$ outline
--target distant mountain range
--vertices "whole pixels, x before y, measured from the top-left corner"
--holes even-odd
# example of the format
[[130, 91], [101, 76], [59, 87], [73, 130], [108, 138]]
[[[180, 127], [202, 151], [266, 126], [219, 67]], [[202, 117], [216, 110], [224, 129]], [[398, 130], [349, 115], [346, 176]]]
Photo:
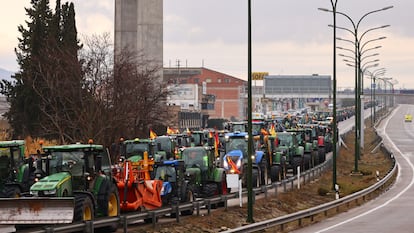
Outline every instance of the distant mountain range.
[[11, 76], [15, 73], [1, 68], [0, 69], [0, 80], [5, 79], [11, 81], [11, 79], [12, 81]]

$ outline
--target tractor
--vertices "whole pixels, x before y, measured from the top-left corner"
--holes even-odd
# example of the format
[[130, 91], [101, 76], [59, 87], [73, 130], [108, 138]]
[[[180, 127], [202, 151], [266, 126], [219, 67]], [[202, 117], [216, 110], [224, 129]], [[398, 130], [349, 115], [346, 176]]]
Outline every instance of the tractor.
[[[248, 151], [248, 132], [233, 132], [225, 134], [225, 151], [224, 156], [220, 160], [222, 161], [222, 165], [225, 170], [227, 174], [239, 174], [242, 181], [242, 185], [245, 186], [247, 182], [247, 172], [244, 171], [247, 169]], [[257, 187], [260, 183], [260, 166], [259, 166], [262, 161], [262, 157], [264, 156], [264, 152], [259, 150], [255, 150], [255, 154], [252, 163], [253, 168], [252, 171], [252, 186]]]
[[178, 152], [176, 151], [177, 145], [176, 147], [176, 142], [173, 138], [173, 137], [166, 135], [162, 135], [164, 136], [157, 136], [154, 140], [158, 150], [158, 154], [162, 154], [165, 153], [165, 155], [161, 157], [163, 157], [167, 160], [176, 158]]
[[152, 139], [144, 139], [134, 138], [136, 139], [129, 140], [125, 140], [123, 143], [123, 147], [121, 150], [121, 156], [123, 159], [127, 159], [133, 162], [137, 162], [138, 161], [143, 160], [144, 154], [144, 152], [147, 152], [150, 159], [152, 159], [156, 161], [159, 161], [165, 159], [167, 153], [165, 151], [161, 151], [161, 144], [156, 144], [156, 142]]
[[[94, 144], [91, 141], [90, 144], [75, 144], [43, 147], [44, 154], [41, 159], [45, 161], [41, 166], [37, 166], [36, 175], [40, 172], [46, 175], [35, 183], [30, 187], [30, 193], [20, 198], [14, 198], [10, 201], [7, 199], [1, 199], [0, 220], [0, 224], [48, 224], [69, 223], [88, 220], [92, 220], [96, 217], [118, 217], [120, 213], [119, 199], [116, 181], [112, 175], [110, 158], [105, 148], [101, 145]], [[118, 223], [114, 223], [106, 231], [116, 231]], [[37, 210], [35, 215], [33, 209]]]
[[315, 158], [311, 157], [316, 154], [311, 153], [313, 152], [313, 145], [314, 145], [311, 139], [312, 129], [310, 128], [292, 128], [287, 130], [287, 132], [294, 132], [296, 135], [298, 144], [304, 148], [303, 161], [302, 168], [303, 170], [307, 170], [313, 167], [314, 162]]
[[199, 146], [195, 147], [189, 147], [184, 149], [182, 153], [182, 159], [184, 160], [186, 169], [186, 175], [189, 180], [193, 190], [196, 198], [204, 198], [211, 197], [216, 195], [227, 194], [227, 190], [226, 173], [224, 169], [217, 166], [216, 161], [217, 161], [214, 154], [214, 147], [208, 146]]
[[293, 176], [297, 174], [297, 166], [302, 167], [303, 163], [304, 151], [304, 147], [299, 145], [297, 135], [295, 132], [278, 132], [277, 137], [274, 142], [273, 150], [273, 154], [270, 175], [272, 182], [285, 178], [288, 171], [288, 169], [292, 169]]
[[12, 140], [10, 141], [0, 141], [0, 197], [18, 197], [24, 192], [28, 192], [30, 187], [34, 182], [34, 175], [33, 158], [31, 157], [25, 158], [24, 152], [25, 148], [25, 140]]
[[162, 181], [158, 180], [151, 180], [150, 173], [153, 169], [154, 161], [148, 159], [148, 153], [144, 151], [144, 159], [137, 162], [133, 162], [127, 159], [120, 160], [114, 176], [117, 181], [117, 185], [120, 199], [120, 205], [121, 211], [126, 212], [131, 211], [150, 210], [162, 207], [161, 197]]
[[[161, 198], [162, 202], [162, 206], [168, 206], [191, 202], [195, 200], [194, 194], [188, 179], [186, 179], [185, 174], [186, 174], [185, 169], [184, 160], [167, 160], [163, 161], [154, 163], [154, 175], [153, 179], [162, 181]], [[185, 210], [181, 212], [181, 215], [193, 215], [193, 209], [189, 210]]]

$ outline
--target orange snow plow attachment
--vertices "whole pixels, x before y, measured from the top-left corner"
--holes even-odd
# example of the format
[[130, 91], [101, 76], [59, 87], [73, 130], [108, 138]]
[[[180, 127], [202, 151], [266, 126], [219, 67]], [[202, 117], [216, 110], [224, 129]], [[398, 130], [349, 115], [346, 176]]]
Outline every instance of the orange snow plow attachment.
[[138, 162], [124, 161], [122, 171], [117, 177], [117, 185], [120, 198], [120, 205], [121, 211], [135, 211], [141, 209], [145, 209], [149, 210], [158, 208], [162, 206], [161, 193], [162, 185], [162, 181], [158, 180], [150, 180], [150, 176], [149, 171], [152, 170], [153, 161], [148, 161], [147, 157], [144, 152], [144, 160]]

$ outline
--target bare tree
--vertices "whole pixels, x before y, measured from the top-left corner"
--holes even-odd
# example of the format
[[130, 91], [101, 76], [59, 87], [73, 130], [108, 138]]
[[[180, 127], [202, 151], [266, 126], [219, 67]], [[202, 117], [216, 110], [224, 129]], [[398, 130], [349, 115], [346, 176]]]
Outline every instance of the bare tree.
[[46, 137], [58, 138], [61, 143], [70, 143], [78, 141], [85, 141], [90, 138], [102, 144], [109, 145], [121, 136], [129, 138], [140, 137], [148, 137], [149, 128], [162, 124], [170, 117], [165, 102], [168, 92], [160, 80], [159, 74], [162, 67], [153, 66], [151, 62], [142, 62], [142, 54], [137, 55], [130, 50], [124, 49], [114, 56], [113, 47], [108, 33], [100, 36], [95, 35], [84, 39], [83, 46], [79, 54], [79, 60], [71, 58], [71, 54], [59, 49], [47, 50], [39, 58], [41, 66], [37, 67], [39, 73], [37, 83], [43, 83], [34, 88], [41, 98], [40, 108], [42, 113], [42, 119], [40, 123]]

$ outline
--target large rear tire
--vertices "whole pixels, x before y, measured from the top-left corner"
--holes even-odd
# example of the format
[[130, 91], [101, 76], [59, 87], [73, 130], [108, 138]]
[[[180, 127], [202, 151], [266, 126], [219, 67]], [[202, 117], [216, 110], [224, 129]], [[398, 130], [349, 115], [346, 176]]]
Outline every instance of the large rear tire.
[[304, 170], [307, 170], [312, 167], [311, 160], [311, 154], [307, 153], [305, 154], [304, 155], [304, 160], [303, 158], [304, 164]]
[[326, 158], [326, 152], [324, 147], [321, 147], [318, 149], [319, 161], [321, 163], [325, 162]]
[[282, 169], [281, 168], [279, 165], [274, 165], [271, 167], [270, 176], [272, 183], [275, 182], [280, 181]]
[[[258, 186], [259, 180], [258, 182], [259, 176], [259, 172], [257, 168], [253, 168], [252, 171], [252, 188], [257, 188]], [[246, 170], [245, 172], [247, 172]]]
[[218, 189], [218, 194], [220, 195], [224, 195], [228, 194], [229, 188], [228, 190], [227, 185], [226, 174], [224, 173], [222, 174], [222, 178], [221, 182], [219, 182], [217, 183]]
[[[187, 189], [186, 192], [184, 199], [186, 203], [187, 202], [192, 203], [195, 199], [193, 192], [189, 189]], [[184, 216], [186, 216], [193, 215], [194, 211], [194, 209], [192, 208], [188, 210], [185, 210], [181, 211], [181, 215]]]
[[[98, 196], [98, 201], [97, 199], [99, 213], [100, 212], [103, 216], [110, 217], [118, 217], [120, 214], [120, 205], [118, 189], [117, 189], [116, 185], [110, 182], [104, 182], [101, 187], [100, 189], [100, 193]], [[107, 232], [112, 232], [116, 231], [118, 227], [118, 223], [114, 223], [114, 224], [110, 226], [105, 228], [106, 233]]]
[[298, 166], [301, 167], [302, 170], [302, 157], [296, 156], [294, 158], [293, 156], [292, 163], [293, 174], [296, 175], [297, 175], [297, 168]]
[[313, 150], [311, 154], [312, 158], [312, 161], [313, 167], [317, 167], [315, 166], [319, 165], [319, 158], [318, 151]]

